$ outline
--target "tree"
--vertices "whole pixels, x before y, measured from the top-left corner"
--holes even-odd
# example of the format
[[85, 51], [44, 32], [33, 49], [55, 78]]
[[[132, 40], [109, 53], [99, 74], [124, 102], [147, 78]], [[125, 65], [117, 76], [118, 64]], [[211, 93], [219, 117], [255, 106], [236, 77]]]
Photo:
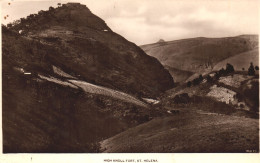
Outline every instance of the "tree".
[[21, 23], [21, 21], [20, 20], [16, 20], [11, 24], [14, 26], [15, 26]]
[[254, 76], [255, 74], [255, 72], [254, 67], [252, 62], [251, 61], [250, 66], [248, 69], [248, 75], [250, 76]]
[[227, 62], [226, 69], [226, 73], [230, 73], [234, 72], [234, 68], [233, 65], [232, 65], [228, 63]]
[[29, 14], [31, 15], [27, 16], [27, 19], [32, 19], [36, 16], [33, 14]]
[[219, 77], [225, 74], [227, 72], [223, 69], [225, 68], [222, 68], [218, 71]]
[[20, 22], [23, 23], [25, 22], [25, 18], [20, 18]]
[[209, 75], [208, 74], [206, 80], [207, 78], [207, 82], [212, 82], [212, 77]]
[[255, 70], [257, 70], [258, 72], [259, 68], [258, 66], [257, 66], [255, 66]]
[[196, 78], [192, 80], [192, 83], [194, 86], [199, 84], [200, 82], [199, 78]]
[[200, 73], [198, 80], [199, 78], [199, 82], [202, 82], [203, 80], [203, 78], [201, 74]]
[[7, 27], [3, 24], [1, 24], [2, 30], [2, 31], [6, 32], [7, 31]]
[[219, 72], [215, 72], [215, 78], [218, 80], [220, 77], [221, 76]]
[[187, 84], [188, 87], [191, 87], [191, 81], [188, 81]]
[[50, 6], [49, 9], [49, 11], [53, 11], [54, 9], [54, 7]]
[[39, 10], [41, 11], [38, 11], [38, 15], [43, 15], [44, 11], [43, 10]]
[[12, 26], [12, 23], [8, 23], [7, 26], [9, 28], [13, 27]]

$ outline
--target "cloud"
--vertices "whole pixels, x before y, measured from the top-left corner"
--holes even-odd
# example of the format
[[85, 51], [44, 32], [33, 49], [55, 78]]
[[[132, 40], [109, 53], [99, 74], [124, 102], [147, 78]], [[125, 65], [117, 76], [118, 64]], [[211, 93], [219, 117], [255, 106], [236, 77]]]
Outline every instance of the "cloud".
[[124, 9], [125, 4], [120, 6], [117, 14], [105, 19], [109, 26], [117, 32], [124, 36], [128, 39], [138, 44], [142, 44], [151, 42], [155, 42], [161, 38], [167, 40], [181, 39], [182, 38], [203, 36], [204, 37], [219, 37], [232, 36], [242, 34], [258, 34], [259, 21], [257, 1], [229, 1], [229, 3], [222, 1], [202, 1], [198, 3], [183, 0], [185, 1], [163, 1], [159, 3], [155, 1], [151, 3], [147, 3], [147, 1], [142, 1], [137, 4], [131, 3]]

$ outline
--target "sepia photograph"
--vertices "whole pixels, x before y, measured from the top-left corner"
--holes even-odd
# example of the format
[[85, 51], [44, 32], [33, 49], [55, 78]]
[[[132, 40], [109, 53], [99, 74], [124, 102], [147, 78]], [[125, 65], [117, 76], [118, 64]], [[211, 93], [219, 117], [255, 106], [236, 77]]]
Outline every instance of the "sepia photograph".
[[[125, 0], [105, 0], [35, 1], [3, 0], [1, 4], [1, 24], [2, 50], [1, 54], [2, 112], [2, 154], [33, 153], [86, 153], [242, 153], [259, 153], [259, 0]], [[139, 162], [159, 162], [157, 159], [146, 159]], [[108, 159], [103, 162], [115, 162]]]

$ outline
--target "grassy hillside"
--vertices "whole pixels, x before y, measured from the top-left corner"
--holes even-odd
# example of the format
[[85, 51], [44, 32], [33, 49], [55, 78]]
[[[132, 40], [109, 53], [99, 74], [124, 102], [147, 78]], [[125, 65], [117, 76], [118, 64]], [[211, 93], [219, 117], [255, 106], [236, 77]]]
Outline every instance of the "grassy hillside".
[[[41, 11], [6, 26], [2, 26], [2, 99], [3, 153], [55, 153], [132, 152], [234, 152], [259, 152], [259, 73], [249, 76], [242, 68], [247, 70], [250, 61], [258, 66], [258, 35], [243, 35], [235, 37], [219, 38], [195, 38], [166, 42], [162, 40], [154, 44], [144, 45], [142, 49], [111, 30], [104, 21], [92, 13], [86, 6], [75, 3], [70, 3], [54, 8], [50, 7], [48, 11]], [[214, 71], [224, 66], [227, 62], [233, 64], [236, 71], [231, 71], [229, 66], [228, 71]], [[203, 75], [189, 83], [184, 82], [199, 75]], [[174, 88], [173, 77], [177, 83]]]
[[[50, 23], [41, 26], [50, 15], [54, 14], [52, 10], [23, 20], [11, 27], [2, 26], [2, 41], [3, 45], [2, 56], [3, 109], [3, 152], [7, 153], [70, 152], [99, 152], [99, 146], [98, 142], [112, 136], [129, 128], [148, 121], [152, 118], [164, 114], [159, 110], [144, 107], [145, 103], [137, 99], [135, 95], [149, 95], [154, 96], [172, 86], [173, 81], [170, 75], [156, 59], [148, 56], [138, 47], [111, 31], [103, 31], [105, 24], [99, 21], [92, 26], [82, 27], [80, 31], [76, 29], [77, 25], [68, 26], [62, 22], [72, 18], [65, 17], [61, 22], [57, 22], [60, 26], [48, 26], [59, 19], [52, 19]], [[74, 13], [78, 11], [65, 7], [57, 9], [62, 12]], [[83, 16], [87, 23], [96, 22], [97, 17], [93, 16], [88, 18]], [[88, 33], [97, 38], [88, 38]], [[121, 52], [120, 48], [125, 48], [125, 51]], [[107, 42], [111, 37], [112, 42]], [[73, 35], [67, 34], [72, 31]]]
[[[163, 65], [171, 67], [180, 70], [189, 71], [195, 73], [203, 73], [206, 71], [211, 71], [215, 65], [224, 60], [237, 55], [241, 53], [250, 51], [258, 47], [258, 35], [241, 35], [243, 36], [220, 38], [203, 38], [203, 37], [187, 39], [150, 44], [146, 45], [142, 45], [141, 48], [149, 55], [153, 56], [159, 60]], [[177, 75], [175, 80], [179, 80]]]
[[258, 49], [254, 49], [252, 50], [247, 52], [241, 53], [232, 57], [226, 59], [220, 62], [214, 66], [213, 70], [220, 70], [221, 68], [225, 68], [226, 64], [229, 63], [233, 65], [235, 70], [239, 71], [243, 71], [242, 69], [244, 68], [244, 72], [245, 71], [247, 71], [249, 67], [251, 62], [252, 62], [254, 66], [259, 66], [259, 51]]
[[194, 86], [180, 85], [170, 90], [160, 98], [160, 103], [155, 105], [166, 112], [169, 116], [161, 116], [150, 121], [127, 130], [115, 136], [100, 142], [102, 151], [110, 153], [117, 152], [127, 153], [129, 152], [138, 153], [157, 152], [155, 153], [190, 152], [242, 152], [246, 152], [250, 149], [255, 152], [259, 152], [259, 90], [259, 81], [258, 76], [249, 76], [240, 72], [222, 76], [218, 79], [214, 79], [210, 82], [203, 82]]
[[164, 66], [174, 78], [174, 81], [177, 83], [187, 80], [192, 74], [195, 74], [192, 72], [183, 70], [177, 69], [166, 65]]
[[101, 142], [101, 146], [104, 152], [112, 153], [117, 152], [127, 153], [131, 152], [136, 153], [146, 153], [150, 152], [155, 153], [162, 152], [160, 153], [194, 152], [198, 153], [203, 152], [246, 152], [246, 150], [250, 149], [258, 151], [259, 138], [258, 133], [258, 120], [249, 118], [233, 117], [224, 115], [212, 114], [203, 112], [197, 113], [189, 107], [188, 111], [181, 110], [182, 113], [163, 118], [159, 118], [130, 129], [104, 141]]
[[86, 6], [78, 4], [66, 5], [53, 9], [51, 8], [47, 11], [42, 11], [34, 15], [30, 15], [26, 18], [23, 18], [18, 22], [8, 26], [9, 29], [18, 33], [22, 36], [32, 40], [39, 41], [43, 44], [49, 45], [59, 51], [58, 55], [54, 53], [48, 53], [48, 60], [52, 61], [54, 65], [61, 68], [71, 75], [79, 75], [82, 80], [95, 84], [119, 90], [130, 94], [142, 96], [153, 97], [166, 90], [173, 87], [174, 83], [172, 78], [168, 71], [162, 66], [158, 60], [145, 54], [139, 47], [114, 32], [108, 27], [104, 21], [92, 13]]
[[79, 87], [71, 87], [47, 81], [34, 75], [27, 75], [18, 71], [5, 63], [3, 66], [3, 110], [3, 149], [4, 153], [22, 153], [26, 152], [31, 153], [44, 152], [99, 152], [99, 146], [98, 142], [139, 124], [148, 121], [152, 117], [161, 116], [161, 111], [147, 108], [129, 102], [125, 102], [119, 99], [113, 97], [98, 95], [92, 93], [88, 93]]

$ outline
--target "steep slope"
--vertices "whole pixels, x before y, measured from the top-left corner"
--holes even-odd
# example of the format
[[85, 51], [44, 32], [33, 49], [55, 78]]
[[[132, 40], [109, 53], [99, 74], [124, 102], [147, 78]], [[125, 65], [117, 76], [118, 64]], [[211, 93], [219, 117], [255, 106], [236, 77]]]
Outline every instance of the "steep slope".
[[17, 152], [21, 153], [48, 152], [99, 152], [99, 141], [112, 136], [138, 124], [148, 121], [152, 117], [160, 116], [160, 111], [144, 107], [144, 103], [132, 96], [125, 93], [102, 87], [79, 80], [71, 75], [53, 66], [56, 62], [52, 60], [50, 55], [54, 54], [58, 56], [62, 53], [54, 47], [50, 45], [41, 44], [40, 42], [29, 39], [9, 30], [3, 26], [2, 29], [3, 38], [2, 69], [3, 74], [2, 79], [3, 89], [2, 87], [3, 100], [2, 114], [3, 116], [3, 149], [4, 153], [10, 153]]
[[146, 45], [140, 46], [147, 54], [152, 56], [156, 58], [164, 65], [170, 66], [170, 67], [195, 73], [202, 73], [206, 71], [211, 71], [216, 64], [230, 57], [234, 56], [243, 52], [246, 52], [258, 48], [258, 35], [242, 35], [237, 37], [217, 38], [203, 38], [203, 37], [187, 39], [165, 42], [161, 43], [157, 43]]
[[171, 76], [156, 59], [145, 54], [139, 47], [123, 38], [123, 37], [115, 33], [106, 25], [104, 21], [93, 14], [90, 11], [86, 6], [75, 3], [69, 3], [55, 9], [51, 9], [48, 11], [42, 11], [35, 15], [31, 15], [10, 27], [10, 29], [21, 33], [21, 35], [34, 40], [38, 40], [42, 43], [52, 46], [59, 51], [61, 55], [53, 53], [50, 55], [50, 59], [58, 66], [70, 74], [80, 76], [81, 79], [96, 84], [123, 91], [131, 94], [145, 96], [155, 96], [173, 86], [173, 80]]
[[[4, 69], [3, 84], [3, 108], [2, 112], [3, 118], [3, 149], [4, 153], [24, 153], [45, 152], [49, 153], [56, 152], [99, 152], [98, 140], [99, 141], [112, 136], [123, 131], [130, 127], [134, 126], [148, 120], [147, 117], [150, 111], [145, 108], [129, 103], [124, 102], [110, 97], [97, 95], [84, 92], [78, 88], [73, 88], [60, 85], [33, 77], [29, 77], [16, 71]], [[132, 109], [136, 112], [131, 113]]]
[[3, 110], [3, 153], [23, 152], [99, 152], [99, 146], [98, 142], [139, 124], [148, 121], [153, 117], [160, 116], [163, 112], [150, 108], [135, 95], [150, 97], [155, 96], [173, 86], [173, 81], [170, 75], [156, 59], [148, 56], [138, 47], [110, 30], [103, 20], [94, 15], [84, 6], [77, 4], [68, 4], [58, 8], [40, 12], [36, 15], [31, 15], [27, 18], [2, 28], [2, 50]]

